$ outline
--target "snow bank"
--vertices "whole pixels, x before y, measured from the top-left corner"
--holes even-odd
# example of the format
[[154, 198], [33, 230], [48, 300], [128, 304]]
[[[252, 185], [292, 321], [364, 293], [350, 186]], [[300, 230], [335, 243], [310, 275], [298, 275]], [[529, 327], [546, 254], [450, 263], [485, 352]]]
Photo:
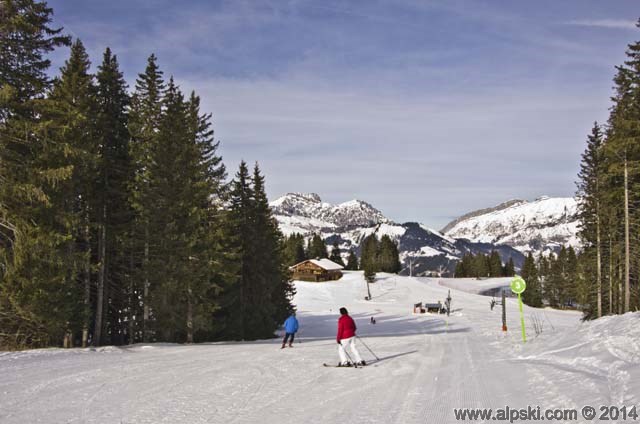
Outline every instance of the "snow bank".
[[438, 281], [440, 285], [469, 293], [478, 294], [494, 289], [502, 288], [509, 289], [512, 278], [510, 277], [505, 277], [501, 278], [489, 278], [485, 279], [467, 278], [443, 278]]

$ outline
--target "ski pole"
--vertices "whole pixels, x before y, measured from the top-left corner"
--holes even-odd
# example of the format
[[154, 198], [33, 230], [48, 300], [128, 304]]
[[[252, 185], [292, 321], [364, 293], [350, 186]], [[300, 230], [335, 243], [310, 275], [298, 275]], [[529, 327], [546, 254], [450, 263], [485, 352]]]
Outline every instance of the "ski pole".
[[377, 356], [367, 345], [359, 336], [356, 336], [357, 338], [369, 351], [378, 361], [380, 360]]
[[358, 368], [357, 364], [353, 361], [347, 351], [345, 346], [340, 342], [341, 343], [339, 343], [342, 348], [342, 349], [346, 355], [349, 361], [349, 362], [353, 364], [355, 368]]

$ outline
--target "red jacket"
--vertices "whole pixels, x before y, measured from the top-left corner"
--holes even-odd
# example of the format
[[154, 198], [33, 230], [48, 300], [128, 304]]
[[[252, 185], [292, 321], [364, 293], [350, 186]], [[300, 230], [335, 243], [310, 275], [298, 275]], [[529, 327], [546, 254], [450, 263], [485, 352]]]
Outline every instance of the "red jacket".
[[347, 339], [355, 336], [356, 329], [356, 325], [353, 319], [348, 315], [343, 315], [338, 319], [338, 323], [337, 342], [343, 339]]

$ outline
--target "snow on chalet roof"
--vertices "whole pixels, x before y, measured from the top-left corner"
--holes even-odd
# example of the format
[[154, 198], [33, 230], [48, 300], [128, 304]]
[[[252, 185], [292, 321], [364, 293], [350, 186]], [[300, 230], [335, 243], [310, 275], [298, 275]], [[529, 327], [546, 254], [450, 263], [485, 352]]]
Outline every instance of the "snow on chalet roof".
[[[322, 259], [313, 259], [307, 260], [310, 262], [326, 270], [340, 270], [344, 268], [344, 267], [328, 259], [324, 258]], [[303, 263], [308, 261], [304, 261], [300, 263]], [[294, 265], [295, 266], [299, 264]]]

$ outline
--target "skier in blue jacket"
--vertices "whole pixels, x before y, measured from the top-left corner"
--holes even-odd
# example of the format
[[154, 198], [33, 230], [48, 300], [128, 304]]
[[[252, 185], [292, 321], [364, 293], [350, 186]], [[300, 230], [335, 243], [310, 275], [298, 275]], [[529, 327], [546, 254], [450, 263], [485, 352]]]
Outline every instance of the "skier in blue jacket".
[[289, 339], [289, 347], [293, 347], [293, 343], [295, 335], [299, 328], [299, 324], [294, 312], [293, 311], [287, 319], [284, 324], [285, 332], [286, 333], [283, 340], [282, 347], [280, 348], [285, 348], [287, 342]]

